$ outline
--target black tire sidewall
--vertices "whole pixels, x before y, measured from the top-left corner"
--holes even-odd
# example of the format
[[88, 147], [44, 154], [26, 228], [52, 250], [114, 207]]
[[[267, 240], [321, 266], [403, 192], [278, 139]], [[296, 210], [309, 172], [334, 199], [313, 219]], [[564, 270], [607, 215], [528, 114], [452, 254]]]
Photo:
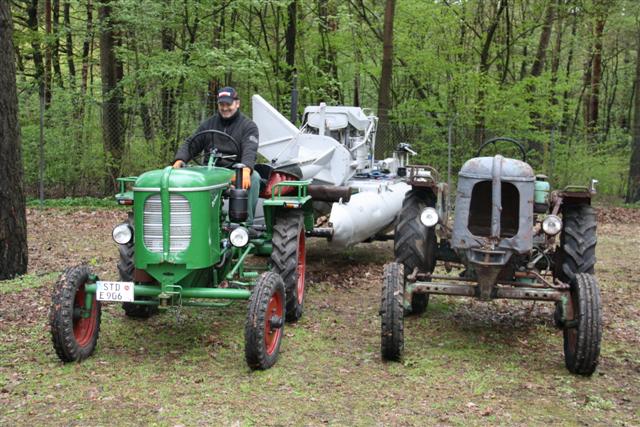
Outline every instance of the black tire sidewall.
[[99, 335], [101, 316], [101, 303], [96, 298], [94, 293], [92, 304], [96, 307], [95, 327], [88, 342], [83, 346], [79, 344], [74, 334], [73, 321], [73, 314], [76, 295], [78, 291], [83, 285], [87, 284], [92, 273], [91, 269], [86, 264], [66, 269], [61, 275], [55, 285], [50, 312], [50, 326], [53, 345], [59, 358], [65, 362], [81, 361], [88, 357], [94, 352]]
[[[272, 249], [271, 260], [272, 271], [280, 275], [284, 283], [286, 294], [286, 309], [287, 313], [286, 320], [290, 322], [294, 322], [301, 318], [304, 308], [304, 300], [306, 291], [303, 287], [303, 294], [300, 302], [298, 299], [298, 260], [301, 255], [299, 244], [300, 232], [305, 239], [304, 218], [302, 212], [298, 211], [279, 211], [279, 215], [276, 217], [272, 241], [273, 251]], [[305, 269], [306, 267], [306, 254], [302, 254], [305, 259]], [[291, 232], [295, 229], [295, 233]]]
[[587, 273], [577, 273], [571, 284], [571, 302], [573, 306], [575, 325], [571, 328], [564, 328], [563, 333], [563, 339], [565, 359], [565, 365], [571, 373], [588, 376], [596, 370], [599, 360], [600, 346], [602, 331], [601, 304], [600, 294], [595, 276]]
[[381, 314], [381, 353], [383, 360], [394, 361], [400, 361], [404, 347], [404, 312], [403, 308], [404, 280], [404, 267], [401, 263], [392, 262], [384, 266], [384, 280], [382, 288], [380, 316]]
[[280, 276], [273, 272], [265, 272], [258, 277], [250, 298], [247, 317], [245, 325], [245, 358], [247, 363], [251, 369], [267, 369], [275, 364], [278, 358], [279, 351], [284, 333], [284, 326], [282, 326], [276, 347], [272, 353], [268, 354], [265, 341], [265, 331], [264, 326], [267, 306], [272, 296], [277, 292], [281, 293], [281, 299], [283, 306], [283, 316], [286, 316], [285, 298], [286, 294], [284, 284]]

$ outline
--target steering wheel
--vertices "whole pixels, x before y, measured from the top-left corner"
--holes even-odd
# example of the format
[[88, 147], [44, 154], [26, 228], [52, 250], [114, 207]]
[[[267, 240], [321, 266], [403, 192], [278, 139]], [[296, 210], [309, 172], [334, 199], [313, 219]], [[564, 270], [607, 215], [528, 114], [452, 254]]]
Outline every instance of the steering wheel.
[[512, 143], [518, 147], [522, 155], [522, 160], [526, 163], [526, 152], [522, 144], [518, 141], [514, 139], [505, 137], [495, 137], [484, 142], [477, 150], [476, 157], [479, 157], [481, 152], [487, 145], [492, 144], [495, 146], [495, 143], [499, 141], [504, 141]]
[[[214, 146], [212, 150], [204, 150], [197, 156], [190, 160], [201, 166], [205, 163], [205, 159], [206, 159], [210, 156], [217, 158], [236, 158], [238, 155], [224, 155], [218, 152]], [[241, 152], [240, 145], [237, 140], [230, 135], [225, 132], [213, 129], [209, 129], [198, 132], [191, 136], [188, 140], [192, 140], [202, 135], [207, 134], [214, 134], [214, 143], [216, 134], [225, 137], [231, 141], [235, 147], [237, 152]]]

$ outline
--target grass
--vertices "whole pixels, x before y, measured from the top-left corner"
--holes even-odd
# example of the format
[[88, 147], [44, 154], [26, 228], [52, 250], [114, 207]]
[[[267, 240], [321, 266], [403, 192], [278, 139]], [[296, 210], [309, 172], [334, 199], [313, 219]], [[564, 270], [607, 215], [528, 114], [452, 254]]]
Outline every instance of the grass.
[[[142, 424], [173, 425], [476, 425], [580, 425], [637, 425], [640, 403], [640, 346], [640, 306], [635, 298], [640, 254], [618, 255], [625, 244], [635, 244], [640, 225], [602, 229], [598, 253], [606, 325], [599, 369], [590, 379], [571, 375], [564, 368], [561, 333], [552, 327], [551, 307], [524, 302], [481, 302], [451, 297], [432, 297], [426, 315], [405, 320], [405, 357], [401, 363], [382, 363], [379, 354], [380, 336], [378, 311], [382, 264], [391, 257], [391, 242], [359, 247], [345, 253], [332, 253], [322, 241], [309, 245], [308, 288], [304, 316], [298, 323], [286, 325], [280, 358], [271, 370], [253, 373], [245, 364], [243, 331], [247, 304], [240, 302], [222, 309], [182, 308], [142, 321], [127, 319], [117, 304], [104, 305], [100, 339], [94, 355], [80, 364], [62, 364], [57, 360], [50, 343], [47, 322], [49, 296], [56, 274], [33, 275], [0, 284], [3, 297], [0, 307], [0, 425], [119, 425]], [[104, 265], [114, 247], [99, 245], [106, 253], [95, 253], [97, 268], [116, 268]]]
[[36, 289], [45, 286], [50, 281], [57, 277], [58, 272], [48, 272], [50, 273], [38, 274], [26, 274], [17, 278], [9, 280], [0, 281], [0, 295], [5, 294], [22, 292], [26, 289]]

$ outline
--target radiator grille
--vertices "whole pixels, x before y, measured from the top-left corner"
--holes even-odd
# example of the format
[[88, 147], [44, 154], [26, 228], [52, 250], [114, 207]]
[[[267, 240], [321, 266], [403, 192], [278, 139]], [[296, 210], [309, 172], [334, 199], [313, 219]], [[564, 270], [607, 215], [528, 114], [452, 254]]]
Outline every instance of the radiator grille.
[[[170, 216], [171, 220], [170, 229], [170, 244], [169, 251], [172, 253], [180, 252], [188, 248], [190, 242], [191, 232], [191, 213], [189, 201], [183, 196], [175, 194], [170, 194]], [[156, 194], [146, 199], [144, 209], [143, 229], [144, 235], [144, 243], [148, 250], [152, 252], [162, 252], [163, 248], [162, 221], [162, 211], [160, 194]]]

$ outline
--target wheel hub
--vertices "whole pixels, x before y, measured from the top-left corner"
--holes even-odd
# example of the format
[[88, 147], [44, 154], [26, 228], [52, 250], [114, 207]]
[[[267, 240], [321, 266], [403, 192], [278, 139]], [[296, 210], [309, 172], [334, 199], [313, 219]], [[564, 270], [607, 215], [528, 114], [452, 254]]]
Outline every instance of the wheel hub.
[[275, 315], [274, 315], [269, 319], [270, 331], [272, 332], [277, 329], [281, 328], [284, 324], [284, 320], [281, 316]]

